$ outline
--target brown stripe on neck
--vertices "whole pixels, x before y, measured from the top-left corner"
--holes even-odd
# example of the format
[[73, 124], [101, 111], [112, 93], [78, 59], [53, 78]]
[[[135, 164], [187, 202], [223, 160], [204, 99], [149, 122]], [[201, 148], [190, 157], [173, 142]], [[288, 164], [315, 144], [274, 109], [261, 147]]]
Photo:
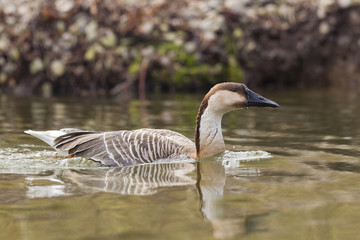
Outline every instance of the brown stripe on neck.
[[200, 128], [201, 118], [204, 112], [208, 105], [208, 97], [205, 97], [202, 102], [199, 108], [196, 120], [195, 138], [196, 154], [196, 158], [199, 158], [200, 156]]

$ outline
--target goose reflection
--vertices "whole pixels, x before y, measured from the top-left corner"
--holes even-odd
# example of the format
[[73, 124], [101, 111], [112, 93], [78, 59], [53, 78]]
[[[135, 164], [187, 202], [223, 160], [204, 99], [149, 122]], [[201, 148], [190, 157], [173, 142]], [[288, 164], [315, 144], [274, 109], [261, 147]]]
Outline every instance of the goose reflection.
[[229, 238], [241, 234], [244, 230], [244, 218], [239, 218], [232, 219], [226, 217], [223, 198], [226, 179], [225, 168], [220, 161], [204, 161], [197, 163], [197, 183], [196, 185], [199, 193], [200, 201], [200, 209], [203, 215], [204, 219], [210, 222], [214, 231], [213, 236], [220, 239]]
[[[258, 169], [248, 168], [242, 168], [241, 163], [243, 161], [236, 160], [230, 163], [226, 155], [214, 161], [214, 159], [201, 160], [196, 162], [166, 162], [154, 164], [136, 165], [118, 168], [70, 169], [51, 171], [31, 177], [26, 178], [29, 183], [27, 198], [50, 197], [57, 197], [63, 195], [100, 192], [110, 192], [125, 195], [151, 195], [155, 194], [163, 187], [188, 186], [196, 186], [199, 198], [199, 209], [205, 221], [208, 221], [212, 225], [214, 238], [220, 239], [229, 238], [247, 233], [248, 231], [246, 222], [249, 217], [246, 212], [240, 216], [231, 214], [232, 209], [225, 205], [224, 196], [224, 190], [227, 177], [242, 177], [246, 178], [261, 174]], [[43, 182], [44, 180], [52, 182], [48, 185], [37, 186], [36, 181]]]
[[98, 191], [118, 193], [124, 195], [151, 195], [156, 193], [162, 187], [184, 186], [189, 185], [194, 185], [196, 181], [194, 176], [187, 175], [195, 171], [195, 167], [193, 163], [163, 163], [159, 164], [151, 164], [131, 166], [119, 168], [102, 169], [86, 170], [77, 171], [73, 170], [63, 171], [62, 178], [69, 180], [83, 191], [98, 192]]
[[196, 186], [199, 194], [200, 210], [205, 220], [209, 222], [212, 225], [214, 238], [219, 239], [226, 239], [245, 234], [253, 231], [252, 226], [249, 226], [249, 220], [256, 215], [245, 212], [243, 214], [234, 216], [231, 207], [225, 205], [224, 196], [224, 191], [226, 183], [226, 178], [230, 179], [231, 177], [244, 178], [244, 180], [262, 175], [258, 168], [244, 168], [243, 161], [246, 159], [252, 159], [267, 158], [270, 156], [267, 152], [230, 152], [218, 157], [216, 161], [212, 159], [196, 162], [197, 180]]

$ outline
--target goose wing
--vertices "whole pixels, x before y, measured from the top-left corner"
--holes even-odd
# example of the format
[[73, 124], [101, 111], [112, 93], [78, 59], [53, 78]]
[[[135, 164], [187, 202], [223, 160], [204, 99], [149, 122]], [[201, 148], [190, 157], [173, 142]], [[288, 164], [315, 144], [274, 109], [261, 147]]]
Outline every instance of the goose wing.
[[183, 135], [170, 130], [150, 129], [140, 129], [131, 131], [125, 130], [121, 131], [109, 132], [76, 131], [68, 133], [55, 139], [55, 149], [66, 151], [72, 155], [85, 157], [102, 163], [106, 165], [113, 165], [124, 166], [138, 164], [149, 163], [157, 160], [171, 158], [180, 155], [191, 155], [195, 148], [194, 143]]

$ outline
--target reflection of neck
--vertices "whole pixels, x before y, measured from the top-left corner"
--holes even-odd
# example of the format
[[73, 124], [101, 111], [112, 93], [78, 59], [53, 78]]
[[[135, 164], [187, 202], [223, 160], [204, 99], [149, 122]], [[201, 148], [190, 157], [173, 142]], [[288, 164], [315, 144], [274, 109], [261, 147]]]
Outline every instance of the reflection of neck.
[[225, 184], [226, 177], [225, 176], [225, 168], [221, 164], [221, 162], [207, 161], [208, 162], [203, 161], [201, 162], [197, 162], [197, 184], [196, 184], [200, 197], [200, 202], [201, 212], [204, 218], [210, 222], [213, 228], [213, 233], [214, 237], [222, 239], [227, 238], [232, 238], [237, 235], [243, 232], [244, 221], [243, 218], [238, 219], [236, 218], [226, 218], [226, 216], [223, 201], [223, 195]]
[[197, 186], [199, 194], [200, 194], [201, 208], [203, 215], [206, 219], [211, 220], [221, 218], [222, 212], [222, 208], [218, 206], [223, 198], [223, 192], [225, 184], [225, 170], [220, 162], [197, 162]]

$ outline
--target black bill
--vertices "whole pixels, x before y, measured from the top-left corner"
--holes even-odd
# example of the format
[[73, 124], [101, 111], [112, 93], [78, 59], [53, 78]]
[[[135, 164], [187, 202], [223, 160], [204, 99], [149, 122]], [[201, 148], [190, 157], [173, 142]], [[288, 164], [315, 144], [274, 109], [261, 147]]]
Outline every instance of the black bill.
[[248, 107], [254, 107], [252, 106], [259, 107], [271, 107], [275, 108], [279, 107], [279, 104], [260, 95], [254, 92], [246, 87], [245, 90], [247, 93]]

